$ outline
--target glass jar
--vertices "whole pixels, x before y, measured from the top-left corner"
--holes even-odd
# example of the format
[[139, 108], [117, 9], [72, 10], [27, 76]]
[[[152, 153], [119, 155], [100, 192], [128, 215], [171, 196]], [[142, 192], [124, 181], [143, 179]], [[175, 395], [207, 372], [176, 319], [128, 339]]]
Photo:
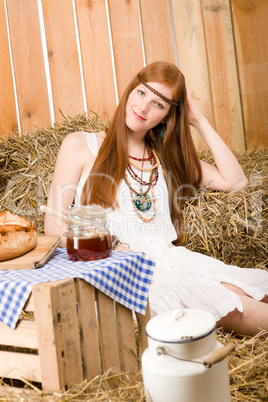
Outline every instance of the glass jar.
[[67, 251], [69, 259], [75, 261], [89, 261], [103, 259], [111, 256], [112, 252], [112, 243], [110, 234], [106, 224], [106, 215], [107, 211], [101, 207], [96, 205], [91, 205], [89, 206], [81, 206], [73, 208], [69, 211], [67, 221]]

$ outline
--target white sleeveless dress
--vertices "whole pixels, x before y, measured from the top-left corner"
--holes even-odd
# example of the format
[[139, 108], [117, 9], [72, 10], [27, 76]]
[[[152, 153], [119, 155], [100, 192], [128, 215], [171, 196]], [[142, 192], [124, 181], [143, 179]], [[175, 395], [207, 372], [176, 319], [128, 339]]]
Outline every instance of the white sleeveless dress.
[[[116, 210], [109, 212], [107, 218], [110, 232], [118, 237], [121, 241], [129, 244], [132, 250], [144, 252], [156, 262], [155, 270], [152, 283], [150, 287], [149, 296], [150, 311], [152, 316], [171, 309], [184, 308], [197, 308], [206, 310], [213, 314], [216, 321], [235, 309], [243, 311], [241, 300], [236, 294], [222, 286], [221, 282], [236, 285], [253, 298], [260, 300], [268, 293], [268, 271], [257, 269], [242, 268], [227, 265], [217, 259], [201, 254], [193, 252], [181, 246], [175, 247], [171, 242], [177, 238], [176, 233], [170, 218], [167, 186], [164, 177], [162, 168], [160, 165], [158, 182], [155, 188], [156, 206], [157, 212], [154, 220], [145, 224], [137, 215], [133, 208], [129, 189], [124, 180], [120, 184], [117, 197], [119, 206]], [[96, 158], [98, 151], [97, 139], [94, 133], [85, 133], [90, 151]], [[90, 168], [79, 182], [76, 193], [75, 204], [79, 206], [82, 189], [90, 172]], [[132, 188], [139, 190], [138, 183], [128, 175]], [[148, 181], [150, 172], [144, 172], [143, 180]], [[151, 217], [153, 212], [149, 210], [143, 216]]]

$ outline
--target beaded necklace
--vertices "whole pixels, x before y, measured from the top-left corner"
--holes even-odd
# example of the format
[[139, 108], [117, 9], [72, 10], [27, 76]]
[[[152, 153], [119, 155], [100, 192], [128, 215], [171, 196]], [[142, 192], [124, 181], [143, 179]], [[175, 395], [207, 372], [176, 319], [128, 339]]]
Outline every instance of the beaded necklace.
[[129, 155], [128, 156], [129, 158], [137, 161], [148, 161], [152, 158], [153, 154], [153, 150], [152, 148], [148, 149], [150, 150], [150, 154], [148, 158], [145, 158], [143, 155], [143, 158], [139, 158]]
[[[158, 164], [151, 172], [150, 177], [148, 182], [143, 181], [141, 176], [140, 178], [138, 175], [138, 173], [137, 175], [129, 164], [127, 166], [127, 170], [131, 177], [140, 184], [145, 186], [148, 185], [150, 186], [155, 185], [158, 179], [158, 170], [157, 168]], [[144, 172], [142, 171], [141, 171], [142, 173]]]
[[[156, 199], [154, 195], [154, 187], [158, 180], [158, 170], [159, 160], [156, 154], [153, 149], [150, 149], [150, 154], [148, 158], [137, 158], [130, 156], [128, 158], [142, 162], [142, 166], [141, 168], [134, 164], [129, 160], [127, 167], [127, 171], [133, 179], [141, 185], [140, 193], [131, 187], [131, 184], [126, 173], [124, 179], [129, 189], [134, 211], [137, 212], [138, 216], [142, 221], [146, 223], [150, 222], [155, 219], [156, 207], [155, 203]], [[144, 212], [150, 209], [153, 205], [153, 215], [149, 218], [144, 217], [139, 211]], [[148, 182], [143, 181], [143, 171], [151, 171], [150, 177]], [[131, 164], [137, 169], [141, 171], [141, 177], [138, 176], [134, 171], [131, 166]], [[144, 161], [150, 161], [151, 166], [145, 168], [143, 167]], [[146, 186], [144, 185], [148, 186], [147, 190], [144, 192], [142, 186]], [[152, 198], [147, 193], [151, 190]]]
[[144, 167], [142, 164], [142, 167], [139, 166], [130, 160], [129, 161], [129, 165], [133, 166], [134, 167], [138, 170], [143, 171], [151, 171], [155, 169], [159, 164], [159, 159], [156, 154], [154, 150], [153, 152], [153, 157], [151, 158], [146, 159], [146, 160], [150, 159], [152, 160], [154, 164], [148, 167]]
[[[141, 178], [141, 182], [142, 184], [143, 180], [143, 173], [144, 161], [145, 155], [146, 145], [144, 144], [143, 158], [142, 163]], [[142, 194], [143, 192], [143, 185], [141, 184], [141, 186], [140, 190]], [[152, 178], [152, 176], [151, 178], [152, 174], [151, 172], [150, 179]], [[131, 170], [133, 170], [132, 167]], [[138, 176], [137, 177], [138, 179]]]

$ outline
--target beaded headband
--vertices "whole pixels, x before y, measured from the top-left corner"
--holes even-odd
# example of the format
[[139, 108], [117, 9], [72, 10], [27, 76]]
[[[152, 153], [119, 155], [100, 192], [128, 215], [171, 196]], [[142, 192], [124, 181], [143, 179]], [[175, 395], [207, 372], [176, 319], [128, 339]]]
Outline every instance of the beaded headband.
[[152, 92], [156, 95], [158, 96], [166, 102], [174, 106], [178, 106], [179, 102], [175, 102], [175, 101], [169, 99], [159, 92], [146, 83], [141, 77], [139, 73], [137, 76], [140, 82]]

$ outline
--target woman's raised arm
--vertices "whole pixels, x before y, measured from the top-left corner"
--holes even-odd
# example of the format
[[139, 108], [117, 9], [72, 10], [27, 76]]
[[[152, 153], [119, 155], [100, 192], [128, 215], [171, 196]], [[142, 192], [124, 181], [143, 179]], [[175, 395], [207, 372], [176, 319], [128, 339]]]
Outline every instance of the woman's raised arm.
[[202, 176], [201, 186], [208, 188], [225, 191], [238, 190], [248, 185], [248, 181], [240, 165], [232, 152], [218, 134], [209, 123], [207, 119], [203, 116], [196, 106], [187, 87], [187, 97], [189, 122], [197, 131], [205, 141], [210, 149], [214, 158], [216, 165], [216, 167], [209, 164], [201, 160]]

